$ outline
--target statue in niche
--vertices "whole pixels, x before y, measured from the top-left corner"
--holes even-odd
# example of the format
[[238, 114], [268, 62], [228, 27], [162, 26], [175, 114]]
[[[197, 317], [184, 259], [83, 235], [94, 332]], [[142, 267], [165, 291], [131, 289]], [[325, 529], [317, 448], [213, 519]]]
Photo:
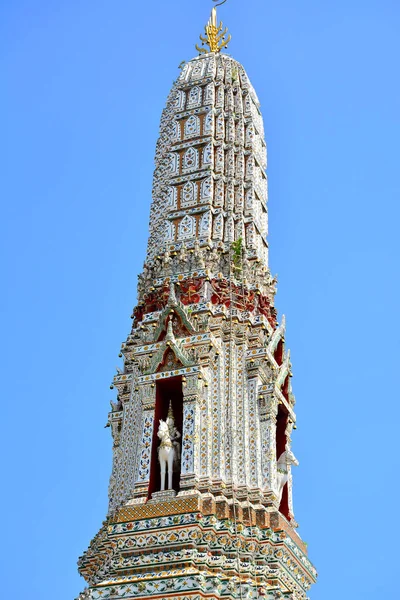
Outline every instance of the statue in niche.
[[281, 502], [284, 487], [288, 480], [289, 465], [293, 465], [298, 466], [299, 464], [298, 460], [295, 457], [291, 450], [288, 447], [280, 456], [277, 462], [277, 495], [279, 503]]
[[168, 490], [172, 490], [173, 471], [178, 469], [181, 451], [181, 446], [179, 440], [181, 435], [175, 426], [174, 418], [171, 401], [170, 400], [168, 414], [166, 421], [160, 420], [158, 432], [157, 434], [161, 441], [158, 450], [158, 456], [160, 464], [161, 474], [161, 491], [165, 490], [165, 482], [168, 466]]

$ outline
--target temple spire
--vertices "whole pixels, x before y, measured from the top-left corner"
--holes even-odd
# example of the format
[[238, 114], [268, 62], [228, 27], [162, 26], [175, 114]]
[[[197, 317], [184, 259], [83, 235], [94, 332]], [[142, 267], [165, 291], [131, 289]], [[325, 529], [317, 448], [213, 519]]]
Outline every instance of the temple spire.
[[216, 7], [212, 8], [210, 19], [205, 27], [206, 38], [202, 35], [200, 35], [200, 39], [202, 42], [202, 46], [207, 45], [209, 49], [203, 48], [196, 44], [196, 48], [200, 54], [206, 54], [209, 52], [220, 52], [221, 49], [227, 46], [231, 39], [231, 35], [227, 34], [228, 30], [227, 28], [223, 29], [222, 20], [218, 26], [217, 23], [217, 14]]
[[113, 457], [109, 489], [109, 514], [101, 529], [79, 561], [79, 568], [89, 587], [78, 600], [183, 600], [206, 597], [210, 600], [305, 600], [317, 573], [307, 557], [307, 547], [296, 532], [297, 524], [294, 517], [292, 469], [298, 464], [292, 449], [292, 432], [296, 425], [290, 354], [286, 348], [284, 318], [279, 326], [275, 304], [276, 279], [271, 277], [268, 265], [267, 159], [263, 120], [257, 95], [242, 64], [219, 50], [229, 42], [214, 8], [206, 27], [205, 50], [184, 65], [170, 92], [160, 120], [160, 134], [156, 147], [146, 260], [138, 284], [138, 302], [133, 311], [132, 329], [121, 347], [122, 364], [111, 384], [118, 394], [109, 414]]

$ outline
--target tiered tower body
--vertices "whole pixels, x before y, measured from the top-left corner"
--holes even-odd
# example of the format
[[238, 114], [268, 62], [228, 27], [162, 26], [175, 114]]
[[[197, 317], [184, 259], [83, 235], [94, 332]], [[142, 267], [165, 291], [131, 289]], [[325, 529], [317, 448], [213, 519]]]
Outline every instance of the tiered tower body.
[[[109, 491], [109, 515], [78, 564], [89, 586], [80, 599], [157, 599], [281, 598], [304, 599], [317, 574], [308, 559], [306, 547], [297, 534], [293, 511], [291, 465], [297, 462], [290, 449], [295, 418], [289, 353], [285, 349], [285, 322], [278, 323], [274, 306], [275, 284], [268, 267], [266, 148], [258, 99], [242, 65], [216, 49], [186, 63], [169, 96], [162, 116], [156, 156], [147, 258], [138, 284], [138, 303], [133, 312], [133, 327], [121, 350], [125, 365], [112, 382], [119, 395], [108, 417], [113, 436], [113, 465]], [[159, 421], [166, 418], [170, 401], [182, 440], [180, 467], [174, 474], [174, 489], [160, 494], [160, 471], [157, 454]]]

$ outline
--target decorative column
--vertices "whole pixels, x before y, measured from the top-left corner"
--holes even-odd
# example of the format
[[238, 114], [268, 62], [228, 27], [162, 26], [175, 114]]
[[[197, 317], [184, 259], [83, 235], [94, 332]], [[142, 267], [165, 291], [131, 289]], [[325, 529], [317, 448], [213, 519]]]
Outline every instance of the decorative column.
[[142, 420], [141, 437], [138, 450], [138, 462], [137, 479], [135, 484], [134, 497], [140, 498], [144, 501], [147, 497], [150, 478], [150, 472], [154, 423], [154, 419], [156, 396], [156, 389], [154, 383], [146, 384], [141, 385], [139, 393], [142, 403]]
[[278, 402], [274, 394], [270, 392], [265, 392], [261, 391], [259, 396], [261, 441], [262, 451], [262, 485], [266, 498], [270, 499], [273, 503], [277, 503], [277, 499], [275, 495], [277, 475], [276, 438], [276, 432], [278, 408]]
[[239, 482], [239, 475], [237, 461], [238, 453], [236, 439], [236, 430], [238, 426], [237, 413], [237, 388], [236, 384], [237, 372], [236, 349], [235, 341], [230, 339], [230, 329], [225, 332], [225, 393], [225, 406], [221, 406], [221, 412], [225, 421], [225, 438], [222, 446], [225, 460], [225, 473], [226, 481], [231, 483], [232, 485], [237, 486]]
[[182, 378], [183, 392], [183, 420], [182, 443], [180, 490], [179, 495], [184, 495], [189, 490], [195, 488], [198, 480], [198, 476], [199, 450], [198, 446], [199, 434], [198, 429], [200, 396], [203, 390], [204, 383], [202, 378], [197, 374]]
[[212, 469], [211, 473], [212, 485], [211, 491], [216, 493], [220, 491], [223, 480], [225, 480], [226, 466], [225, 462], [224, 441], [226, 436], [226, 432], [224, 415], [226, 411], [226, 401], [225, 368], [224, 351], [221, 345], [217, 356], [211, 366], [211, 387], [210, 401], [212, 416]]
[[249, 489], [259, 489], [264, 487], [262, 475], [262, 453], [261, 442], [262, 438], [260, 434], [260, 408], [257, 399], [257, 390], [259, 386], [259, 377], [250, 369], [248, 369], [248, 382], [247, 389], [248, 405], [247, 409], [248, 415], [248, 444], [246, 444], [246, 451], [249, 457], [249, 465], [247, 471]]
[[121, 434], [123, 418], [123, 407], [121, 401], [117, 403], [112, 403], [112, 410], [108, 415], [108, 421], [106, 427], [111, 427], [111, 431], [113, 440], [113, 456], [112, 471], [109, 484], [109, 488], [108, 490], [110, 506], [114, 503], [117, 492], [117, 475], [121, 452], [120, 451]]
[[[293, 487], [292, 466], [290, 462], [288, 462], [287, 467], [288, 473], [287, 488], [288, 494], [288, 498], [289, 518], [292, 524], [297, 527], [297, 524], [294, 518], [293, 501]], [[286, 437], [286, 449], [291, 450], [291, 435], [294, 425], [293, 421], [289, 418], [285, 431]]]
[[[199, 489], [202, 491], [209, 491], [211, 484], [212, 462], [212, 419], [211, 394], [207, 392], [210, 389], [206, 383], [202, 392], [199, 396], [199, 413], [200, 417], [199, 426]], [[211, 369], [206, 366], [207, 376], [209, 380], [212, 376]]]

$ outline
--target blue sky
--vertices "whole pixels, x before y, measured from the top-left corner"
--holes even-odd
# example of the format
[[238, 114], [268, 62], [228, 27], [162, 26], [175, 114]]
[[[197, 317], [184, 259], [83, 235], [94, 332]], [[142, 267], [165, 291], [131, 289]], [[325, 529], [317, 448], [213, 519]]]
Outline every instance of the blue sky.
[[[104, 428], [112, 392], [108, 388], [118, 362], [119, 347], [127, 334], [146, 245], [154, 153], [160, 114], [180, 62], [196, 55], [194, 45], [208, 17], [212, 2], [168, 2], [3, 0], [0, 6], [0, 65], [3, 87], [0, 99], [2, 177], [0, 182], [1, 212], [2, 332], [1, 356], [3, 412], [0, 453], [3, 458], [2, 529], [2, 596], [16, 600], [71, 600], [85, 585], [76, 572], [76, 560], [100, 526], [106, 513], [111, 454], [110, 432]], [[310, 600], [394, 600], [399, 597], [397, 580], [399, 480], [398, 390], [399, 196], [400, 82], [399, 78], [400, 4], [394, 0], [338, 0], [332, 3], [310, 0], [278, 2], [228, 0], [219, 13], [234, 37], [228, 51], [245, 66], [262, 104], [269, 155], [270, 256], [272, 273], [279, 273], [278, 312], [287, 316], [287, 340], [292, 353], [298, 427], [294, 435], [294, 451], [301, 463], [295, 474], [295, 510], [301, 533], [320, 575]]]

